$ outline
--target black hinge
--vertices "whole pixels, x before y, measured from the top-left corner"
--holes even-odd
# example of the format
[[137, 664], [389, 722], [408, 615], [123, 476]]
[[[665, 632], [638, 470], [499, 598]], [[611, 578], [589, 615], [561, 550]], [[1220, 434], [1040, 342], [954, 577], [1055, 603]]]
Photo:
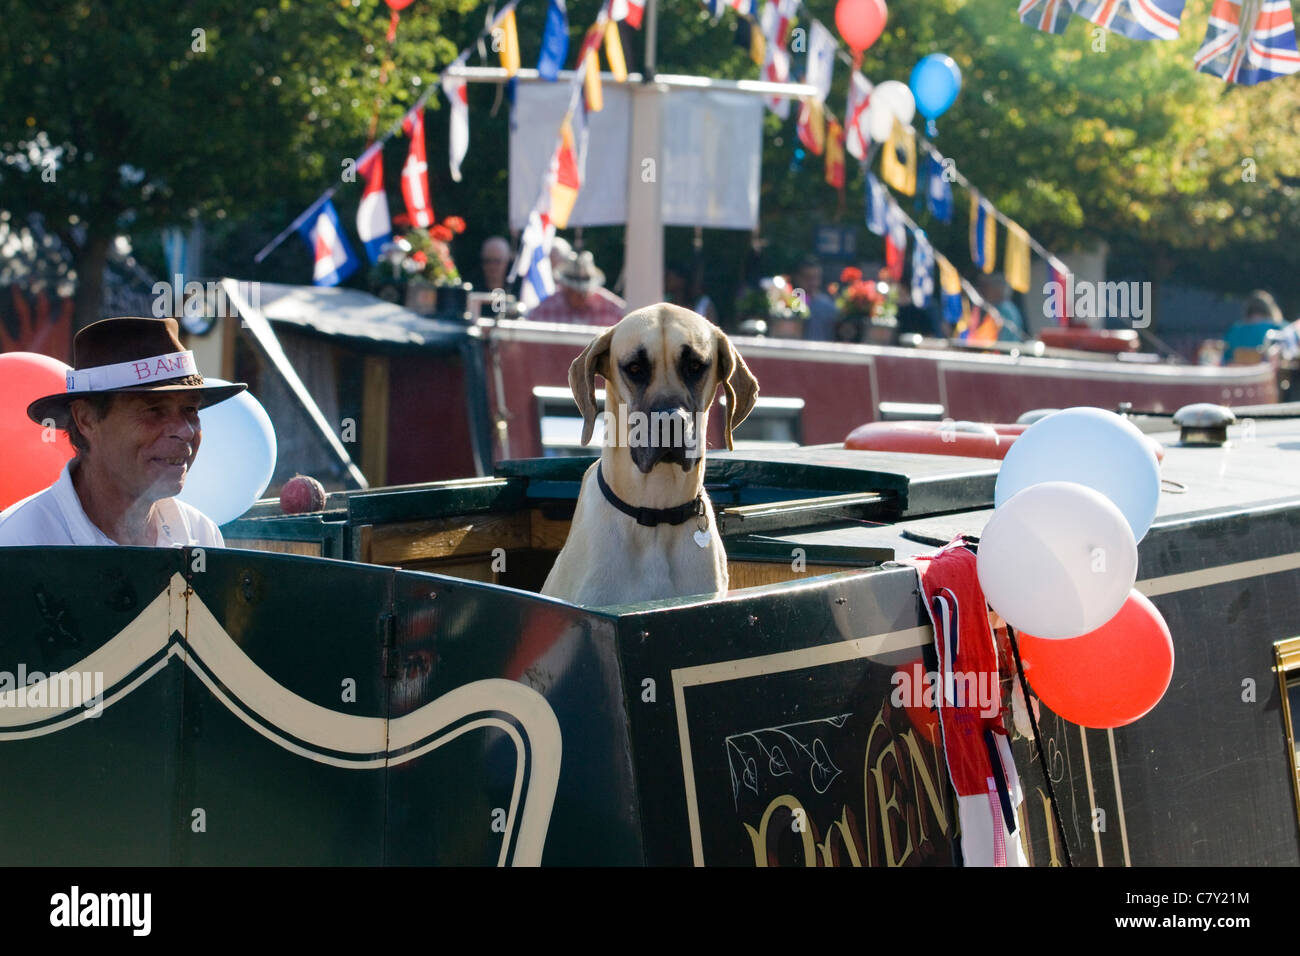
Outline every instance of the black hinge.
[[392, 613], [381, 615], [380, 622], [380, 633], [382, 644], [382, 676], [386, 679], [396, 676], [395, 666], [396, 648], [396, 615]]

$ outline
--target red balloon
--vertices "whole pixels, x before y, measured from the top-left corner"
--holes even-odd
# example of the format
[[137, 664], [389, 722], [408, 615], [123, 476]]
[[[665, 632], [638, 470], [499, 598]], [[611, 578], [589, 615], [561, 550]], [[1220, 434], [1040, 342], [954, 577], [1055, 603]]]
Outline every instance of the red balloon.
[[1070, 722], [1094, 729], [1114, 728], [1134, 722], [1154, 708], [1169, 687], [1174, 663], [1174, 649], [1168, 626], [1159, 612], [1145, 596], [1134, 589], [1118, 613], [1108, 622], [1089, 633], [1070, 639], [1044, 639], [1021, 633], [1018, 637], [1026, 677], [1046, 707]]
[[860, 53], [874, 44], [882, 32], [887, 18], [887, 9], [884, 0], [839, 0], [835, 12], [835, 20], [838, 31], [852, 50], [856, 53]]
[[65, 390], [68, 366], [59, 360], [41, 354], [25, 352], [0, 353], [0, 452], [4, 459], [4, 467], [0, 469], [0, 510], [47, 487], [56, 481], [65, 463], [73, 457], [73, 449], [64, 431], [49, 432], [26, 417], [27, 406], [36, 399]]
[[387, 5], [395, 12], [405, 9], [414, 0], [386, 0]]

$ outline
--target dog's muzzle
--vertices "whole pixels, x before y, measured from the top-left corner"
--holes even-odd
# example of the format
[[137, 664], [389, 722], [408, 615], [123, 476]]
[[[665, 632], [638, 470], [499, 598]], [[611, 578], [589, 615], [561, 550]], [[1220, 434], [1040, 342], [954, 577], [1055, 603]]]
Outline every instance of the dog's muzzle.
[[679, 405], [661, 405], [642, 412], [645, 417], [643, 432], [633, 429], [629, 436], [629, 450], [633, 461], [641, 472], [648, 474], [660, 461], [679, 465], [683, 471], [690, 471], [699, 462], [703, 450], [701, 430], [694, 414]]

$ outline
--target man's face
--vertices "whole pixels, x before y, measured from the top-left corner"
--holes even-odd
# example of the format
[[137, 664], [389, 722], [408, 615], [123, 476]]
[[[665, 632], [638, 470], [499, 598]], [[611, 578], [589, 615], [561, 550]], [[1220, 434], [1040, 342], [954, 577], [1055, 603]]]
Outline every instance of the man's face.
[[198, 412], [199, 395], [198, 391], [160, 391], [153, 393], [130, 393], [116, 395], [106, 415], [97, 421], [89, 420], [92, 416], [78, 416], [78, 425], [90, 446], [90, 453], [99, 469], [107, 473], [121, 492], [133, 499], [153, 501], [179, 494], [202, 440]]
[[509, 263], [509, 249], [495, 244], [490, 244], [484, 247], [481, 256], [481, 263], [485, 279], [485, 284], [488, 289], [504, 288], [507, 274], [507, 267]]

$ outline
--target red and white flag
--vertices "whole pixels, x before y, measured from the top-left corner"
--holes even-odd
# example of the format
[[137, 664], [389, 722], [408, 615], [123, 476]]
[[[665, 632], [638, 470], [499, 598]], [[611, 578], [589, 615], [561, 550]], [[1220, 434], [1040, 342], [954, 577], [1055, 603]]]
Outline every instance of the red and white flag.
[[467, 82], [464, 78], [444, 73], [440, 84], [450, 104], [449, 150], [450, 170], [453, 181], [461, 182], [461, 164], [467, 153], [469, 142], [469, 117], [467, 99]]
[[382, 150], [377, 149], [357, 167], [364, 180], [363, 194], [357, 211], [357, 231], [365, 247], [367, 255], [372, 263], [378, 262], [382, 249], [392, 238], [391, 222], [387, 200], [383, 184], [383, 161]]
[[639, 29], [641, 25], [645, 4], [644, 0], [612, 0], [609, 15], [612, 20], [617, 21], [624, 20], [634, 28]]
[[403, 130], [410, 140], [408, 155], [402, 173], [402, 191], [409, 217], [413, 226], [427, 228], [433, 225], [434, 219], [427, 174], [428, 169], [423, 118], [423, 107], [409, 112], [403, 121]]
[[846, 149], [849, 154], [860, 160], [865, 158], [871, 141], [868, 128], [867, 113], [873, 87], [870, 81], [859, 72], [854, 71], [851, 76], [848, 97], [845, 126], [846, 138]]

